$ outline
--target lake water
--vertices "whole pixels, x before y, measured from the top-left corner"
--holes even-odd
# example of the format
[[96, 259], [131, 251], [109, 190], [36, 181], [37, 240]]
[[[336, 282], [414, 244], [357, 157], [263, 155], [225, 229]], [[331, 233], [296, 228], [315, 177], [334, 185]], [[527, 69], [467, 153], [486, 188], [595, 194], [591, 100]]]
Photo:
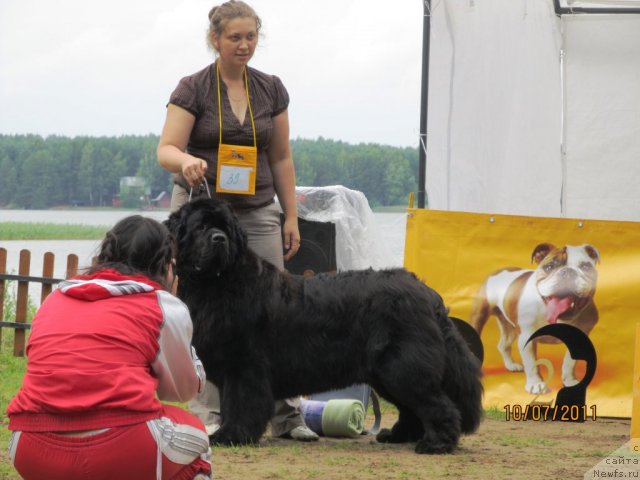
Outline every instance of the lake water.
[[[84, 241], [74, 240], [47, 240], [43, 241], [0, 241], [0, 247], [7, 249], [7, 272], [17, 273], [20, 250], [27, 249], [31, 251], [31, 275], [40, 276], [42, 271], [42, 259], [45, 252], [55, 253], [54, 277], [61, 278], [65, 277], [66, 259], [68, 254], [78, 254], [80, 269], [89, 265], [99, 246], [99, 240]], [[164, 210], [148, 211], [128, 211], [124, 210], [110, 211], [64, 210], [0, 210], [0, 222], [46, 223], [109, 226], [129, 215], [138, 214], [162, 221], [167, 218], [168, 212]], [[402, 266], [404, 262], [404, 245], [406, 226], [406, 213], [374, 213], [370, 227], [374, 234], [375, 240], [371, 246], [375, 252], [375, 259], [372, 259], [372, 266], [379, 268]], [[40, 290], [38, 284], [31, 284], [30, 295], [34, 298], [39, 298]]]

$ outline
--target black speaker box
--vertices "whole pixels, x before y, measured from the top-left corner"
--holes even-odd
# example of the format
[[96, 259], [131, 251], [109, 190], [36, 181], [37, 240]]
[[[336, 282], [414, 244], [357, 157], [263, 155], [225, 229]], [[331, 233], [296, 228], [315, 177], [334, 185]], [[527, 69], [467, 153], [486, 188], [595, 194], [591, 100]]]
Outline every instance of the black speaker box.
[[[334, 223], [312, 221], [298, 218], [299, 227], [301, 238], [300, 248], [295, 256], [284, 264], [286, 270], [293, 274], [306, 275], [310, 275], [322, 272], [329, 272], [337, 270], [336, 261], [336, 227]], [[283, 216], [281, 215], [282, 224], [284, 223]]]

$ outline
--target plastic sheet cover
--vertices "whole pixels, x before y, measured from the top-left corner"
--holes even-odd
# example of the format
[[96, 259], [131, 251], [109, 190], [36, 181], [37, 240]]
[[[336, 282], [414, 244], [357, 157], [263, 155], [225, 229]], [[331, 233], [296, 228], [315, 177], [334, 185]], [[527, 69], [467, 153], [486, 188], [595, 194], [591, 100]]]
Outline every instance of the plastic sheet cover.
[[296, 187], [296, 193], [299, 217], [306, 220], [321, 222], [333, 222], [336, 226], [336, 263], [339, 271], [371, 268], [377, 268], [382, 265], [379, 245], [376, 240], [375, 221], [373, 213], [364, 194], [360, 191], [352, 190], [340, 185], [319, 187]]

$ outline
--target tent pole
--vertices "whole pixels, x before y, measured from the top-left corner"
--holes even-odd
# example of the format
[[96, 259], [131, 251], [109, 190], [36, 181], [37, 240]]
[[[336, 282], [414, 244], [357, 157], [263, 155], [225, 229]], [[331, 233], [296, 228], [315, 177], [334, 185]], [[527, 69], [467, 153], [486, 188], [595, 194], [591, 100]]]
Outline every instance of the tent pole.
[[422, 64], [421, 98], [420, 109], [420, 134], [419, 157], [418, 188], [418, 208], [424, 208], [428, 200], [426, 192], [426, 160], [427, 138], [427, 115], [428, 101], [429, 79], [429, 62], [431, 15], [431, 0], [423, 0], [424, 5], [423, 26], [423, 41]]

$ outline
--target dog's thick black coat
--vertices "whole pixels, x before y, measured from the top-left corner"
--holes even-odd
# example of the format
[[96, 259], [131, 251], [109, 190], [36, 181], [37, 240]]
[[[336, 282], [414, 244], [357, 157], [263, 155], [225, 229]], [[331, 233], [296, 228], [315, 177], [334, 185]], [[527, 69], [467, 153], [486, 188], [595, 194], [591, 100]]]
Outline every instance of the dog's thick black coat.
[[245, 444], [258, 442], [274, 412], [274, 400], [346, 387], [355, 383], [368, 383], [384, 398], [398, 407], [399, 419], [392, 429], [381, 430], [377, 441], [394, 443], [416, 441], [416, 453], [450, 453], [456, 446], [461, 434], [475, 431], [480, 423], [482, 390], [480, 365], [454, 327], [438, 294], [403, 269], [354, 271], [305, 277], [282, 273], [248, 249], [246, 236], [228, 205], [215, 199], [190, 202], [172, 214], [166, 223], [178, 241], [177, 272], [179, 279], [178, 295], [189, 307], [194, 323], [194, 345], [205, 367], [208, 378], [220, 388], [222, 426], [210, 439], [215, 444]]

